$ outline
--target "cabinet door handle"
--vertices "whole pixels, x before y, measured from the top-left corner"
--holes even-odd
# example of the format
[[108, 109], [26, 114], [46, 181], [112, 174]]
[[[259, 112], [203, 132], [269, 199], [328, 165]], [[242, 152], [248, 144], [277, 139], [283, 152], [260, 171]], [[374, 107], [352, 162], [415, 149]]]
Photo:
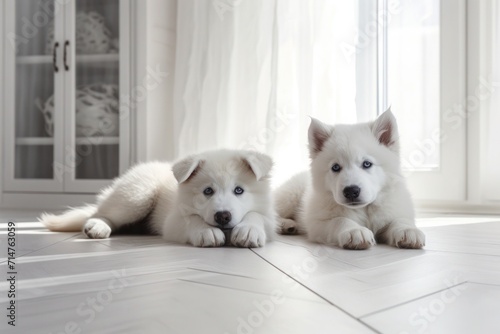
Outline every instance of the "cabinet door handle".
[[67, 61], [67, 49], [70, 43], [69, 41], [66, 41], [64, 47], [64, 62], [65, 70], [68, 71], [69, 71], [69, 67]]
[[53, 49], [53, 66], [54, 72], [58, 72], [59, 70], [58, 66], [57, 65], [57, 48], [59, 47], [59, 43], [57, 42], [55, 42]]

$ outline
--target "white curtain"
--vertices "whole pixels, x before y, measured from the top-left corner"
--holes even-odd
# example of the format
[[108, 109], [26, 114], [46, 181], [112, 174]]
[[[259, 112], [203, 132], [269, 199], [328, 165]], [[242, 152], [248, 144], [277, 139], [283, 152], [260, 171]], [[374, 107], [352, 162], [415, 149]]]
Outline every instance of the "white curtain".
[[242, 148], [258, 150], [270, 154], [275, 160], [274, 180], [279, 183], [294, 173], [306, 168], [308, 164], [307, 143], [308, 114], [330, 123], [349, 123], [358, 121], [355, 104], [356, 92], [356, 68], [355, 55], [344, 53], [342, 46], [353, 46], [357, 29], [358, 1], [306, 0], [183, 0], [178, 2], [177, 25], [177, 40], [174, 103], [177, 157], [208, 149], [221, 148]]

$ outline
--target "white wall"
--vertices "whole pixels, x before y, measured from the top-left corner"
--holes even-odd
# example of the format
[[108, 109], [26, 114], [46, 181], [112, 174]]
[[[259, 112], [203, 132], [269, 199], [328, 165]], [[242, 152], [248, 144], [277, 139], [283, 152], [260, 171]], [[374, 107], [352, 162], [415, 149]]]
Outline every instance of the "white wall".
[[4, 107], [3, 84], [4, 77], [3, 76], [3, 67], [4, 69], [3, 60], [3, 55], [4, 51], [3, 47], [6, 42], [4, 35], [4, 28], [3, 13], [5, 13], [5, 1], [0, 1], [0, 70], [0, 88], [0, 205], [2, 201], [2, 192], [3, 176], [3, 172], [5, 164], [3, 153], [3, 126], [4, 122], [3, 118], [4, 113], [3, 111]]
[[[134, 156], [136, 161], [161, 160], [174, 160], [173, 133], [173, 114], [171, 110], [173, 103], [173, 92], [175, 59], [176, 13], [177, 0], [149, 0], [135, 2], [137, 13], [136, 29], [137, 33], [135, 46], [136, 50], [136, 71], [135, 86], [132, 86], [133, 98], [135, 88], [140, 90], [140, 86], [151, 86], [147, 89], [147, 98], [142, 100], [137, 97], [136, 132], [137, 137], [131, 142], [135, 148]], [[158, 72], [168, 72], [167, 76]], [[156, 75], [150, 74], [157, 71]]]

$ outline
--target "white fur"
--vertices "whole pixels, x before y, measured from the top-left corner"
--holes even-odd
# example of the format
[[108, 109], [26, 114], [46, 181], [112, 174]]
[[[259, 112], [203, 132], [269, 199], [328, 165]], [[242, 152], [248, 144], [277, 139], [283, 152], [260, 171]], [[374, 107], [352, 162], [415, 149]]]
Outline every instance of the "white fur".
[[[127, 225], [148, 223], [149, 233], [162, 235], [165, 240], [205, 247], [226, 245], [226, 235], [222, 229], [230, 231], [228, 243], [240, 247], [260, 247], [273, 238], [275, 227], [275, 216], [273, 208], [269, 182], [269, 176], [272, 165], [271, 158], [263, 154], [250, 151], [217, 150], [187, 157], [179, 161], [172, 166], [168, 163], [154, 162], [139, 164], [114, 181], [112, 185], [104, 190], [97, 196], [97, 204], [69, 210], [61, 215], [43, 214], [40, 219], [52, 231], [77, 231], [83, 228], [83, 232], [90, 238], [108, 238], [112, 233]], [[228, 211], [231, 215], [231, 221], [221, 227], [215, 220], [215, 214], [220, 211]], [[209, 197], [203, 193], [208, 186], [215, 191]], [[244, 192], [238, 195], [233, 192], [237, 186], [243, 188]]]
[[[365, 249], [375, 244], [375, 240], [402, 248], [421, 248], [425, 243], [425, 235], [415, 227], [413, 204], [404, 179], [401, 174], [397, 122], [389, 109], [373, 122], [350, 125], [329, 126], [313, 118], [309, 130], [309, 147], [311, 159], [310, 173], [298, 174], [275, 191], [275, 202], [282, 234], [307, 233], [310, 240], [317, 242], [334, 245], [349, 249]], [[349, 186], [357, 186], [360, 190], [359, 195], [354, 199], [346, 197], [344, 193]], [[342, 169], [338, 172], [332, 171], [333, 164], [338, 164]], [[366, 168], [362, 167], [365, 161], [371, 162], [373, 166]]]

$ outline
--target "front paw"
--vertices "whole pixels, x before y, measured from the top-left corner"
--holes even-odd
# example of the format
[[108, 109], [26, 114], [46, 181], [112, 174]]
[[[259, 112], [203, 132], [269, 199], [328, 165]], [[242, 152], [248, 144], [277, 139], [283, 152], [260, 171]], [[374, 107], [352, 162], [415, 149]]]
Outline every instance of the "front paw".
[[342, 247], [345, 249], [357, 250], [361, 250], [366, 249], [375, 244], [374, 236], [372, 231], [365, 227], [360, 226], [360, 227], [353, 228], [346, 231], [340, 233], [338, 238], [340, 247]]
[[231, 238], [231, 244], [238, 247], [248, 247], [252, 248], [264, 246], [266, 241], [266, 234], [264, 230], [258, 227], [249, 225], [239, 225], [233, 228]]
[[223, 231], [218, 228], [210, 227], [200, 229], [193, 231], [189, 237], [189, 243], [197, 247], [214, 247], [223, 246], [225, 243], [225, 236]]
[[408, 228], [400, 229], [395, 230], [393, 235], [394, 245], [399, 248], [414, 249], [419, 249], [425, 246], [425, 236], [422, 231], [415, 227]]

